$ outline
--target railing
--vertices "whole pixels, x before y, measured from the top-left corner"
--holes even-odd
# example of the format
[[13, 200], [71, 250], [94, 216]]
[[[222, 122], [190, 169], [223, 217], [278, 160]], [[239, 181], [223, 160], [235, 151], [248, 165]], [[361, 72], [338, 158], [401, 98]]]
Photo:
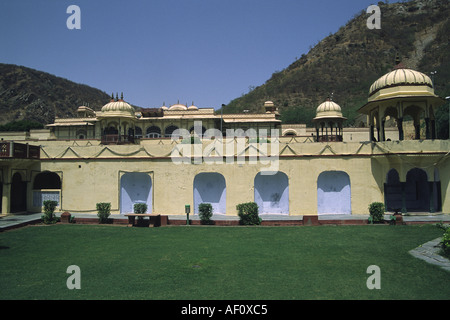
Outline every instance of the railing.
[[133, 143], [135, 142], [134, 137], [135, 136], [129, 135], [128, 135], [108, 134], [102, 136], [101, 141], [102, 144], [122, 144]]
[[0, 158], [10, 158], [33, 159], [40, 159], [40, 146], [37, 146], [26, 144], [11, 142], [0, 142]]

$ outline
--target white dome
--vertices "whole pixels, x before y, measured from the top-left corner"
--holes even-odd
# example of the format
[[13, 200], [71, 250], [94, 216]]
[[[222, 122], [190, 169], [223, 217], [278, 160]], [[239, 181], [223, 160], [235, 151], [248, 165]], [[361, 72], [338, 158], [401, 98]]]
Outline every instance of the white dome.
[[117, 101], [112, 101], [103, 106], [101, 110], [102, 112], [102, 116], [115, 117], [135, 117], [135, 109], [129, 104], [121, 99]]
[[384, 75], [374, 82], [371, 86], [369, 92], [369, 96], [371, 96], [383, 89], [401, 86], [426, 86], [430, 88], [433, 88], [432, 80], [426, 75], [420, 72], [413, 70], [405, 68], [399, 68]]
[[336, 103], [335, 102], [328, 99], [328, 100], [319, 105], [316, 110], [316, 118], [314, 119], [331, 118], [343, 118], [342, 114], [341, 107]]
[[180, 104], [175, 104], [171, 106], [170, 106], [169, 110], [176, 111], [183, 111], [187, 110], [187, 109], [186, 105]]

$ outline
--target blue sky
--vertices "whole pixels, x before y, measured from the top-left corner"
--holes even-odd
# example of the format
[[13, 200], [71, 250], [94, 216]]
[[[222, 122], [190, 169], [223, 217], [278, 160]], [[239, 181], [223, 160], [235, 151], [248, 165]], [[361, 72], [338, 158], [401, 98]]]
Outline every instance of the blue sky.
[[[273, 72], [283, 70], [323, 38], [335, 32], [355, 15], [378, 1], [366, 0], [220, 0], [132, 0], [128, 1], [108, 0], [0, 0], [0, 62], [26, 66], [97, 88], [109, 94], [123, 92], [125, 101], [141, 107], [160, 107], [164, 103], [168, 106], [177, 102], [217, 108], [248, 92], [250, 86], [259, 86], [269, 79]], [[81, 10], [81, 29], [69, 30], [65, 24], [70, 15], [66, 11], [70, 5], [77, 5]]]

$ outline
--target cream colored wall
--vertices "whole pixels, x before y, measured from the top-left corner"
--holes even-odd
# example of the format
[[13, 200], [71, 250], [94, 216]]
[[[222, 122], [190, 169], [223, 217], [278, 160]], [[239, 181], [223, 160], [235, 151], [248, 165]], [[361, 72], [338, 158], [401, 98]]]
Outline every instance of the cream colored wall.
[[[258, 162], [250, 165], [247, 158], [245, 164], [239, 165], [236, 160], [231, 164], [174, 164], [169, 156], [176, 143], [170, 139], [158, 140], [146, 140], [139, 145], [105, 146], [98, 145], [80, 146], [65, 146], [49, 140], [43, 149], [51, 159], [41, 161], [41, 170], [62, 171], [62, 210], [77, 212], [96, 212], [95, 207], [96, 202], [112, 202], [113, 213], [119, 214], [120, 172], [152, 172], [153, 194], [153, 212], [163, 214], [184, 214], [184, 205], [189, 204], [193, 207], [193, 182], [196, 175], [201, 172], [216, 172], [222, 174], [226, 180], [227, 196], [226, 203], [227, 215], [236, 215], [236, 205], [245, 202], [254, 201], [254, 179], [257, 173], [269, 165]], [[289, 177], [289, 206], [291, 215], [317, 214], [317, 178], [322, 171], [344, 171], [350, 176], [352, 214], [368, 214], [368, 204], [375, 201], [384, 202], [383, 187], [387, 173], [392, 166], [398, 169], [402, 181], [405, 181], [406, 172], [413, 167], [425, 168], [430, 178], [436, 163], [439, 171], [442, 188], [443, 212], [450, 212], [449, 190], [450, 170], [447, 152], [450, 147], [449, 141], [394, 141], [375, 144], [354, 142], [350, 143], [295, 143], [289, 138], [280, 138], [279, 152], [284, 146], [289, 145], [280, 155], [278, 170], [283, 172]], [[426, 155], [414, 154], [419, 150]], [[204, 143], [203, 147], [213, 142], [209, 141]]]

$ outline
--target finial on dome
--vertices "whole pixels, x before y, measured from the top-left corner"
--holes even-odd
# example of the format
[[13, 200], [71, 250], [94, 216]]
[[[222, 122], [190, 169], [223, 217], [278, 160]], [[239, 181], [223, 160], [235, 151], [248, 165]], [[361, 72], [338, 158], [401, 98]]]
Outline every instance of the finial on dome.
[[111, 97], [111, 102], [115, 101], [114, 100], [114, 95], [112, 92]]
[[118, 93], [116, 91], [116, 101], [118, 101]]
[[120, 101], [123, 101], [123, 92], [121, 92], [121, 96]]
[[402, 63], [399, 55], [397, 51], [395, 62], [394, 70], [401, 69], [407, 68], [402, 64]]

